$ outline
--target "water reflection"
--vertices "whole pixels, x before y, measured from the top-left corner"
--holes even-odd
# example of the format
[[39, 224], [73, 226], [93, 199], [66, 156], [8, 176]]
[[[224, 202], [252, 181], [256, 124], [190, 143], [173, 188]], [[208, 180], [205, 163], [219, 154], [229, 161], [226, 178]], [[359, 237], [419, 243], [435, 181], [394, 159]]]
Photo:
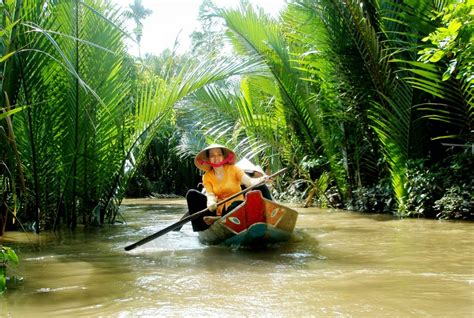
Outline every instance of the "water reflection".
[[124, 246], [137, 241], [178, 220], [186, 210], [182, 201], [161, 204], [124, 206], [121, 210], [126, 223], [97, 229], [82, 229], [73, 234], [65, 232], [55, 235], [43, 233], [40, 238], [30, 235], [30, 239], [20, 238], [24, 234], [8, 233], [3, 242], [14, 248], [22, 259], [15, 273], [25, 278], [22, 282], [11, 285], [7, 293], [0, 298], [0, 317], [85, 317], [228, 316], [266, 316], [289, 317], [299, 316], [362, 317], [420, 317], [427, 316], [471, 317], [474, 311], [473, 296], [474, 253], [471, 244], [473, 236], [472, 223], [458, 223], [427, 220], [401, 220], [383, 216], [364, 215], [338, 211], [311, 209], [302, 209], [292, 241], [262, 249], [235, 249], [201, 245], [188, 223], [181, 231], [169, 233], [129, 252], [123, 250]]

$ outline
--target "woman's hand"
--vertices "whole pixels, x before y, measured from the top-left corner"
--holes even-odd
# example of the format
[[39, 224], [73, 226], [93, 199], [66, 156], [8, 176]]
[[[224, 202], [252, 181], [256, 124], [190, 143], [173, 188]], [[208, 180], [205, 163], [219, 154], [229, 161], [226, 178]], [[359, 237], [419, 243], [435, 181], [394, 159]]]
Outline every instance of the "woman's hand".
[[216, 211], [217, 207], [217, 203], [213, 203], [209, 205], [207, 206], [209, 207], [207, 207], [209, 211], [214, 212]]
[[217, 199], [214, 193], [208, 192], [207, 194], [206, 192], [207, 202], [207, 209], [212, 212], [216, 211], [217, 207]]

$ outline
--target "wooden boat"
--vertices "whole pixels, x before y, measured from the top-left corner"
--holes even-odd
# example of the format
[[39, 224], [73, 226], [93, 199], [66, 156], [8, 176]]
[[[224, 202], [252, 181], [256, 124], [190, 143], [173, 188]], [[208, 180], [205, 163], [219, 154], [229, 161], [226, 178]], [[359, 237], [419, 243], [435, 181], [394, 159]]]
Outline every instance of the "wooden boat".
[[263, 198], [260, 191], [253, 191], [246, 192], [245, 201], [229, 213], [217, 220], [207, 229], [199, 233], [199, 239], [203, 244], [214, 245], [220, 244], [235, 247], [243, 246], [252, 247], [265, 245], [289, 240], [291, 236], [295, 226], [298, 214], [296, 211], [270, 200]]

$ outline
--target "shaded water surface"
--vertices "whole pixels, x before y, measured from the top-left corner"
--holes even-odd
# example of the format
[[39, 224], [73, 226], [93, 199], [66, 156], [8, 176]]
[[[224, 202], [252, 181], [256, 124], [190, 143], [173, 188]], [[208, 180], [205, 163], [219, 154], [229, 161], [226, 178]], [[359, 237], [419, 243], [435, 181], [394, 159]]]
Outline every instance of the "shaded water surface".
[[299, 209], [300, 214], [294, 239], [290, 242], [262, 250], [235, 250], [201, 245], [188, 223], [180, 232], [172, 232], [129, 252], [122, 250], [125, 246], [141, 239], [178, 220], [185, 211], [184, 201], [163, 200], [159, 201], [130, 201], [120, 209], [127, 224], [97, 229], [88, 229], [54, 235], [46, 233], [39, 235], [7, 232], [1, 243], [13, 247], [21, 259], [20, 265], [9, 272], [22, 277], [23, 281], [11, 284], [5, 295], [0, 295], [0, 317], [134, 317], [263, 316], [286, 317], [306, 316], [323, 317], [474, 317], [474, 271], [473, 224], [469, 223], [411, 219], [401, 220], [383, 216], [366, 215], [341, 211], [313, 209]]

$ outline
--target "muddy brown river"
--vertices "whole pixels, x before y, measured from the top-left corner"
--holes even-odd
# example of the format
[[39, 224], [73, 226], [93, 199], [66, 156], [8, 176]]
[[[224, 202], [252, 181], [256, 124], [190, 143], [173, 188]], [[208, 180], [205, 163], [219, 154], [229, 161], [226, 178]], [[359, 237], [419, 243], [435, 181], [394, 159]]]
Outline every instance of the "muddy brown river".
[[183, 200], [126, 200], [120, 210], [126, 223], [97, 229], [79, 229], [74, 232], [31, 234], [7, 232], [0, 242], [15, 249], [21, 262], [8, 273], [23, 278], [8, 285], [6, 293], [0, 296], [0, 317], [268, 317], [474, 317], [474, 272], [473, 223], [415, 219], [397, 219], [391, 217], [312, 208], [297, 209], [300, 213], [293, 239], [289, 242], [258, 250], [248, 250], [202, 245], [188, 223], [178, 232], [171, 232], [129, 252], [125, 252], [123, 248], [177, 221], [186, 210]]

